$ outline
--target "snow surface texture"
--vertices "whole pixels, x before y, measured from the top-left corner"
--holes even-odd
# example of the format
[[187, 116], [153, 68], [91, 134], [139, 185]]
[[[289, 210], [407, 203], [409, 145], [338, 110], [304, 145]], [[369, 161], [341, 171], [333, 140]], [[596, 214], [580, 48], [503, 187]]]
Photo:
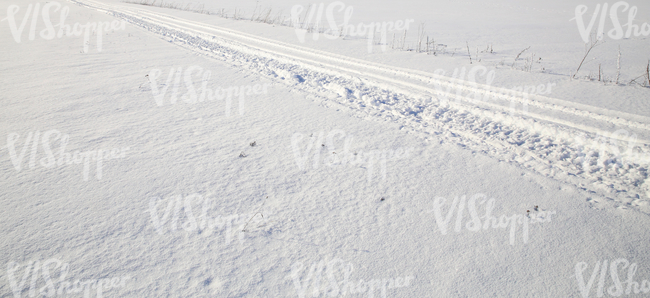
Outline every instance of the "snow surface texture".
[[[48, 40], [28, 37], [29, 21], [19, 43], [11, 30], [3, 30], [3, 102], [4, 162], [2, 202], [6, 204], [0, 222], [5, 229], [1, 295], [100, 295], [96, 282], [103, 280], [106, 296], [316, 297], [344, 295], [406, 297], [541, 297], [595, 295], [617, 282], [609, 279], [586, 285], [593, 273], [620, 258], [639, 265], [637, 281], [650, 277], [647, 237], [650, 191], [650, 118], [626, 109], [614, 110], [599, 99], [593, 104], [461, 80], [431, 72], [387, 64], [248, 33], [214, 24], [213, 16], [108, 1], [76, 0], [60, 4], [69, 6], [68, 24], [119, 21], [81, 46], [82, 36]], [[21, 8], [16, 24], [23, 24], [27, 4], [5, 0], [4, 12], [14, 3]], [[96, 281], [73, 294], [65, 282]], [[490, 225], [489, 215], [477, 219], [476, 212], [501, 217], [502, 223]], [[59, 144], [64, 144], [70, 156], [72, 163], [59, 156]], [[647, 100], [647, 88], [637, 88], [625, 94], [643, 94]], [[184, 89], [193, 77], [195, 92]], [[50, 139], [54, 162], [47, 154]], [[102, 148], [103, 164], [95, 155]]]
[[[444, 141], [462, 144], [472, 150], [487, 153], [501, 160], [516, 162], [548, 176], [570, 181], [588, 190], [604, 192], [609, 195], [608, 199], [626, 202], [649, 213], [650, 182], [646, 170], [649, 163], [650, 125], [629, 120], [633, 116], [622, 112], [619, 117], [605, 115], [601, 109], [591, 108], [597, 112], [574, 109], [575, 104], [536, 95], [468, 83], [451, 81], [439, 76], [371, 63], [274, 41], [260, 37], [141, 10], [112, 10], [100, 5], [113, 14], [163, 36], [172, 42], [243, 67], [272, 78], [276, 77], [289, 86], [308, 92], [322, 99], [329, 99], [356, 111], [363, 118], [382, 118], [415, 130], [437, 135]], [[614, 124], [642, 137], [635, 140], [642, 146], [640, 151], [624, 151], [600, 139], [607, 134], [605, 127]], [[458, 95], [460, 92], [495, 99], [497, 104], [484, 99], [477, 108], [476, 96]], [[527, 117], [513, 117], [508, 114], [512, 111]], [[568, 120], [563, 119], [560, 113], [569, 114]], [[444, 104], [437, 98], [448, 98]], [[443, 86], [434, 89], [431, 85]], [[618, 139], [621, 143], [628, 140]]]

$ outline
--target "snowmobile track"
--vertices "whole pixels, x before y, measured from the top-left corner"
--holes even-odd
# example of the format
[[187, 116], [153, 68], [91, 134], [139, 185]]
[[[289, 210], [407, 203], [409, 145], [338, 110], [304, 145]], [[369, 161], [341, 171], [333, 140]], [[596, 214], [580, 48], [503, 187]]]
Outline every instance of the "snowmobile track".
[[[468, 82], [421, 71], [389, 66], [295, 45], [141, 9], [119, 5], [108, 5], [91, 0], [69, 0], [69, 1], [116, 16], [189, 50], [233, 64], [310, 94], [324, 105], [347, 107], [363, 118], [394, 121], [413, 131], [437, 138], [441, 141], [460, 144], [470, 149], [568, 183], [597, 196], [602, 195], [615, 205], [634, 208], [650, 214], [650, 181], [646, 167], [650, 162], [650, 141], [638, 137], [633, 144], [638, 146], [623, 153], [618, 151], [618, 146], [603, 146], [602, 139], [604, 135], [612, 141], [631, 142], [631, 137], [608, 133], [598, 127], [621, 127], [644, 135], [650, 131], [650, 118], [607, 110], [553, 98]], [[478, 101], [462, 92], [496, 100]], [[530, 107], [522, 110], [510, 108], [513, 104]]]

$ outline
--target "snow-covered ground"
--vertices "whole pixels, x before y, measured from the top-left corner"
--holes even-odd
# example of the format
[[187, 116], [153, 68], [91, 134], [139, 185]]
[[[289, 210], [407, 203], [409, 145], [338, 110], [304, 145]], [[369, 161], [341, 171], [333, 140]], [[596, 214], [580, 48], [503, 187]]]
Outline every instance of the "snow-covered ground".
[[[0, 120], [1, 212], [0, 297], [11, 297], [505, 297], [646, 297], [650, 294], [650, 177], [650, 90], [642, 77], [650, 55], [650, 3], [641, 1], [607, 3], [574, 1], [499, 1], [483, 2], [420, 1], [355, 1], [314, 3], [290, 0], [226, 2], [163, 1], [210, 14], [107, 0], [37, 1], [0, 0], [1, 116]], [[585, 51], [584, 30], [591, 22], [605, 34], [572, 79]], [[359, 34], [342, 37], [328, 26], [328, 6], [335, 25], [347, 20]], [[380, 30], [372, 40], [357, 31], [373, 24], [387, 24], [383, 43]], [[292, 10], [297, 20], [325, 28], [306, 31], [289, 25]], [[632, 10], [639, 34], [624, 37]], [[435, 49], [418, 46], [418, 26]], [[615, 84], [620, 47], [619, 83]], [[616, 36], [619, 22], [623, 38]]]

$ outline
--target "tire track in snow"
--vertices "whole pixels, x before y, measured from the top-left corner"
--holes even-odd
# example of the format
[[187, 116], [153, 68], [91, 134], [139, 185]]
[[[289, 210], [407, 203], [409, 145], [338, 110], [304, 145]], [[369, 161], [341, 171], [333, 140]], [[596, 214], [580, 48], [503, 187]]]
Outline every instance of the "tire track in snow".
[[[643, 117], [608, 111], [536, 95], [529, 95], [502, 88], [461, 81], [419, 71], [397, 68], [288, 44], [214, 26], [190, 21], [159, 13], [117, 5], [111, 6], [90, 0], [70, 0], [70, 1], [111, 14], [158, 35], [190, 50], [237, 65], [314, 95], [325, 105], [341, 105], [352, 109], [361, 117], [395, 121], [414, 131], [433, 135], [444, 141], [455, 143], [554, 178], [574, 185], [595, 195], [602, 195], [617, 205], [624, 207], [628, 206], [649, 213], [650, 180], [646, 168], [648, 164], [648, 141], [640, 140], [643, 145], [622, 155], [617, 148], [602, 145], [599, 135], [608, 135], [596, 128], [578, 123], [585, 120], [625, 126], [631, 129], [650, 130], [648, 123], [623, 119], [628, 117], [639, 119]], [[580, 121], [568, 121], [542, 113], [513, 111], [503, 105], [487, 102], [476, 104], [471, 97], [459, 95], [459, 90], [486, 95], [521, 104], [526, 103], [543, 111], [550, 111], [567, 114]], [[436, 98], [442, 96], [458, 100], [442, 105]], [[438, 88], [430, 88], [431, 83], [446, 87], [457, 92], [442, 91]], [[627, 141], [625, 137], [611, 136], [619, 141]]]
[[[314, 65], [325, 66], [329, 69], [336, 69], [340, 71], [371, 78], [403, 87], [412, 88], [431, 95], [445, 96], [475, 105], [474, 99], [467, 96], [458, 96], [458, 90], [500, 99], [508, 103], [513, 102], [538, 107], [543, 110], [566, 113], [572, 116], [586, 118], [639, 129], [650, 130], [650, 118], [617, 111], [611, 111], [600, 108], [553, 98], [461, 80], [456, 80], [440, 75], [390, 66], [290, 44], [261, 37], [201, 23], [177, 18], [169, 15], [142, 10], [134, 10], [123, 6], [123, 9], [142, 19], [147, 18], [160, 24], [174, 24], [170, 27], [205, 34], [219, 34], [226, 38], [257, 48], [276, 56], [285, 56]], [[564, 121], [555, 117], [529, 112], [523, 112], [515, 110], [515, 113], [597, 134], [605, 134], [605, 132], [592, 127], [569, 121]], [[513, 112], [510, 108], [488, 102], [481, 102], [486, 106], [508, 112]], [[428, 85], [444, 86], [456, 91], [455, 93], [432, 88]], [[102, 11], [108, 12], [110, 7], [97, 2], [86, 0], [105, 7]], [[416, 80], [425, 84], [417, 84], [407, 81], [407, 79]], [[628, 118], [635, 118], [644, 120], [643, 122], [626, 120]], [[644, 144], [650, 145], [650, 140], [636, 140]], [[392, 79], [386, 75], [399, 76], [401, 79]], [[616, 115], [607, 117], [606, 113]], [[269, 48], [276, 48], [275, 52]], [[378, 71], [384, 75], [376, 74]]]

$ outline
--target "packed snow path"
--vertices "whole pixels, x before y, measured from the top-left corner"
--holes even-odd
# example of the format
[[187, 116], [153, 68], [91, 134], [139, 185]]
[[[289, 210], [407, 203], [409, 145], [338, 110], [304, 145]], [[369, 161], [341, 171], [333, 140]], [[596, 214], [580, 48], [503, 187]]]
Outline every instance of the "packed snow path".
[[[439, 142], [450, 142], [504, 161], [517, 164], [552, 178], [572, 184], [591, 193], [595, 204], [608, 202], [623, 208], [631, 207], [649, 214], [650, 182], [648, 178], [650, 119], [641, 116], [606, 110], [552, 98], [467, 82], [423, 72], [388, 66], [289, 44], [159, 13], [118, 5], [108, 5], [90, 0], [70, 1], [114, 15], [189, 50], [218, 59], [249, 70], [310, 94], [312, 99], [323, 105], [350, 109], [363, 118], [397, 122], [408, 130]], [[612, 133], [617, 129], [624, 128], [624, 133]]]

